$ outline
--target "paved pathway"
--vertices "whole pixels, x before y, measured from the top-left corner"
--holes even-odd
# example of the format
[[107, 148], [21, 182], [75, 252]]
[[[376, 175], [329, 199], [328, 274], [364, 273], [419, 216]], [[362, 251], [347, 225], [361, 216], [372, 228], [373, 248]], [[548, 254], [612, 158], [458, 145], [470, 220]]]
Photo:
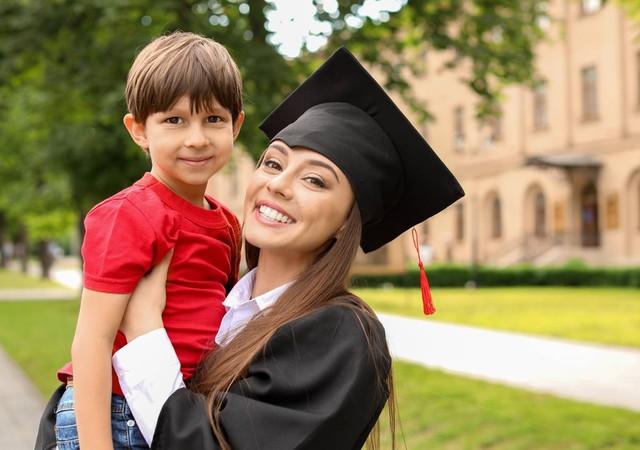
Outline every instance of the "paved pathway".
[[44, 407], [44, 402], [39, 393], [16, 364], [12, 361], [4, 351], [0, 348], [0, 399], [0, 449], [7, 450], [33, 450], [35, 442], [35, 437], [39, 419]]
[[428, 367], [479, 378], [527, 389], [588, 402], [614, 406], [640, 411], [640, 351], [594, 344], [583, 344], [578, 342], [489, 330], [465, 326], [379, 314], [386, 330], [392, 353], [396, 357]]
[[0, 289], [0, 301], [10, 301], [33, 300], [53, 300], [74, 299], [79, 296], [79, 291], [65, 288], [39, 288], [35, 289]]
[[[37, 427], [45, 403], [42, 397], [21, 369], [0, 346], [0, 402], [0, 450], [30, 450], [34, 448]], [[40, 299], [52, 300], [61, 299], [76, 299], [79, 294], [79, 273], [77, 269], [63, 266], [52, 270], [52, 278], [66, 287], [60, 288], [14, 289], [0, 289], [0, 301], [14, 300], [12, 301]], [[37, 267], [30, 267], [30, 272], [37, 276]]]
[[[79, 291], [82, 284], [82, 275], [79, 267], [80, 263], [77, 257], [66, 257], [55, 261], [50, 271], [50, 278], [67, 288]], [[36, 261], [30, 261], [28, 267], [28, 273], [36, 277], [40, 277], [40, 267]], [[18, 271], [19, 269], [18, 262], [14, 261], [10, 261], [8, 269]]]

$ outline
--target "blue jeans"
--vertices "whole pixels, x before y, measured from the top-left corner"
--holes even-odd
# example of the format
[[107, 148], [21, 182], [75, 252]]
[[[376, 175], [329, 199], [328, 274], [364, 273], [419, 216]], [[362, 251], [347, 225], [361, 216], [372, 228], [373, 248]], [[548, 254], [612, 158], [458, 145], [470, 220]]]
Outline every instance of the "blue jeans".
[[[112, 433], [114, 450], [141, 450], [149, 448], [141, 433], [129, 408], [124, 397], [113, 394], [111, 412]], [[55, 431], [58, 450], [80, 450], [76, 423], [74, 401], [74, 391], [72, 386], [67, 386], [65, 391], [60, 400], [56, 409], [56, 420]]]

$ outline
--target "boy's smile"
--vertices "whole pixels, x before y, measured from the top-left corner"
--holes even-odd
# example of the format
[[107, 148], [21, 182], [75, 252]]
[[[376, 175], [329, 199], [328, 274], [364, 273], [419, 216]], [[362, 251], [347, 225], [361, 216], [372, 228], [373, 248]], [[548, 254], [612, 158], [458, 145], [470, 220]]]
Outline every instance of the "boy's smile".
[[191, 99], [185, 95], [166, 111], [150, 114], [144, 125], [138, 122], [128, 113], [123, 120], [135, 143], [148, 150], [152, 163], [151, 173], [180, 196], [197, 205], [201, 206], [208, 179], [225, 165], [230, 158], [235, 138], [242, 124], [244, 117], [241, 113], [233, 124], [231, 112], [214, 100], [211, 109], [196, 111], [192, 111]]

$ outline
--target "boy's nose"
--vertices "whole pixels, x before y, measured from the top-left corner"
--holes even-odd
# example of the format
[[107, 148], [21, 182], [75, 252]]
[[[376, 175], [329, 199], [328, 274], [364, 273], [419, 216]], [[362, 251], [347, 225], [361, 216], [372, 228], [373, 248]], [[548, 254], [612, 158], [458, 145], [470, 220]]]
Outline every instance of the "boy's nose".
[[189, 131], [189, 133], [185, 141], [185, 146], [190, 147], [201, 147], [205, 146], [209, 144], [209, 140], [201, 127], [197, 126], [193, 126]]

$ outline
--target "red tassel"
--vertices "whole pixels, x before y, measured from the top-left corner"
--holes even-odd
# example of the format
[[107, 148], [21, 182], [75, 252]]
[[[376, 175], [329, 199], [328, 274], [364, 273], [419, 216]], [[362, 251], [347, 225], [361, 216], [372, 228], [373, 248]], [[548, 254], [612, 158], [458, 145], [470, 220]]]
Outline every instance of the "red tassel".
[[418, 264], [420, 272], [420, 278], [421, 292], [423, 304], [423, 311], [425, 315], [429, 315], [434, 314], [436, 310], [434, 306], [430, 290], [430, 286], [424, 268], [421, 258], [417, 232], [415, 228], [412, 228], [412, 235], [418, 258]]

